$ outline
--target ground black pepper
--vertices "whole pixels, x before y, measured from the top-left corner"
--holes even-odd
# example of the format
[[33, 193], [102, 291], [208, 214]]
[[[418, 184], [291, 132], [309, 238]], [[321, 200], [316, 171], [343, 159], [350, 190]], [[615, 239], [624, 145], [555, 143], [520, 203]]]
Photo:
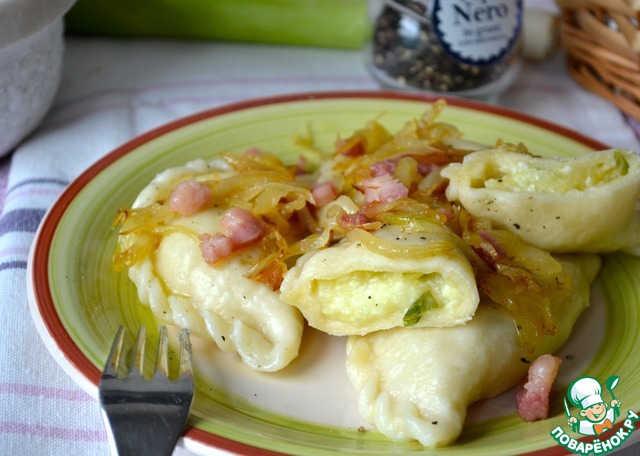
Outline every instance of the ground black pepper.
[[386, 1], [375, 21], [370, 51], [370, 65], [374, 75], [385, 84], [390, 86], [411, 88], [433, 92], [459, 92], [472, 91], [497, 81], [504, 76], [506, 72], [516, 64], [520, 56], [516, 48], [502, 59], [488, 64], [470, 64], [457, 58], [444, 46], [436, 33], [433, 20], [426, 6], [422, 2], [410, 0]]

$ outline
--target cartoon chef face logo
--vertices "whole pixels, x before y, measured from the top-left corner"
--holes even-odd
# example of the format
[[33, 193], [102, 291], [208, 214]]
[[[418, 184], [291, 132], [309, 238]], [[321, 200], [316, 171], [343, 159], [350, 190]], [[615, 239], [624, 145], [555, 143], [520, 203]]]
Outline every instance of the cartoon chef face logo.
[[[605, 387], [608, 394], [604, 393], [601, 384], [593, 377], [580, 377], [571, 384], [564, 399], [564, 405], [568, 424], [574, 432], [587, 436], [596, 436], [592, 439], [577, 439], [567, 433], [561, 426], [557, 426], [549, 433], [555, 441], [569, 451], [582, 456], [597, 454], [606, 454], [619, 448], [631, 435], [636, 428], [635, 423], [640, 420], [640, 416], [633, 410], [628, 410], [624, 420], [614, 426], [615, 421], [620, 415], [621, 402], [614, 396], [614, 390], [621, 379], [616, 376], [610, 376], [605, 383]], [[578, 409], [577, 417], [572, 415], [569, 403]], [[609, 433], [602, 435], [606, 430], [613, 430]], [[611, 397], [607, 402], [606, 397]]]
[[607, 403], [602, 396], [602, 387], [598, 381], [591, 377], [581, 377], [574, 381], [568, 391], [568, 398], [573, 405], [579, 409], [579, 413], [580, 419], [572, 416], [565, 398], [565, 410], [567, 414], [567, 421], [574, 431], [584, 435], [599, 435], [608, 430], [613, 428], [613, 424], [620, 413], [620, 401], [616, 399], [613, 393], [613, 389], [618, 385], [619, 377], [611, 377], [607, 380], [606, 385], [611, 397], [611, 401]]

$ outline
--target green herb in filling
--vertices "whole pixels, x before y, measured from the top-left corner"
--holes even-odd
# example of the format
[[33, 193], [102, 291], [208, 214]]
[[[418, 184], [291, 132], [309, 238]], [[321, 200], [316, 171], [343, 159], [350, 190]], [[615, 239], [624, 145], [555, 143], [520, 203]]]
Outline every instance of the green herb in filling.
[[420, 296], [417, 300], [413, 302], [403, 317], [403, 321], [404, 327], [409, 327], [418, 323], [425, 312], [438, 307], [437, 303], [431, 292], [427, 291]]
[[616, 163], [616, 169], [620, 170], [620, 175], [625, 176], [628, 172], [629, 168], [629, 164], [626, 158], [623, 153], [619, 151], [615, 151], [614, 154], [615, 159]]

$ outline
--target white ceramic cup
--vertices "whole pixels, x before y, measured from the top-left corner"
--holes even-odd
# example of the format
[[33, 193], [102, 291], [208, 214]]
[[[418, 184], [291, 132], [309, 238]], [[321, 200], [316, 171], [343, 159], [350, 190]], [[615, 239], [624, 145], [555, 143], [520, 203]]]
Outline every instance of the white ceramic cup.
[[60, 81], [63, 59], [63, 16], [73, 3], [73, 0], [0, 0], [0, 156], [5, 155], [14, 149], [40, 122], [51, 106]]

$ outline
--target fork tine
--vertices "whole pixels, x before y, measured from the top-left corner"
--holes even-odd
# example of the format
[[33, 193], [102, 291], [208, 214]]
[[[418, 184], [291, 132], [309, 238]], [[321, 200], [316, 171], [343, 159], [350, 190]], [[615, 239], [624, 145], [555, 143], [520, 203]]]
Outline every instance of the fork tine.
[[169, 376], [168, 358], [169, 352], [168, 336], [168, 332], [166, 326], [161, 326], [159, 332], [158, 350], [157, 354], [156, 363], [156, 371], [154, 375], [162, 374], [168, 378]]
[[141, 325], [139, 329], [136, 341], [134, 347], [133, 355], [133, 359], [130, 368], [129, 375], [138, 376], [142, 377], [144, 373], [144, 359], [146, 339], [146, 328]]
[[125, 329], [122, 324], [118, 329], [110, 350], [103, 372], [103, 376], [111, 376], [117, 378], [118, 374], [118, 368], [120, 361], [125, 333]]
[[180, 338], [180, 358], [179, 375], [180, 377], [187, 376], [192, 376], [192, 349], [190, 341], [188, 328], [183, 328], [179, 338]]

